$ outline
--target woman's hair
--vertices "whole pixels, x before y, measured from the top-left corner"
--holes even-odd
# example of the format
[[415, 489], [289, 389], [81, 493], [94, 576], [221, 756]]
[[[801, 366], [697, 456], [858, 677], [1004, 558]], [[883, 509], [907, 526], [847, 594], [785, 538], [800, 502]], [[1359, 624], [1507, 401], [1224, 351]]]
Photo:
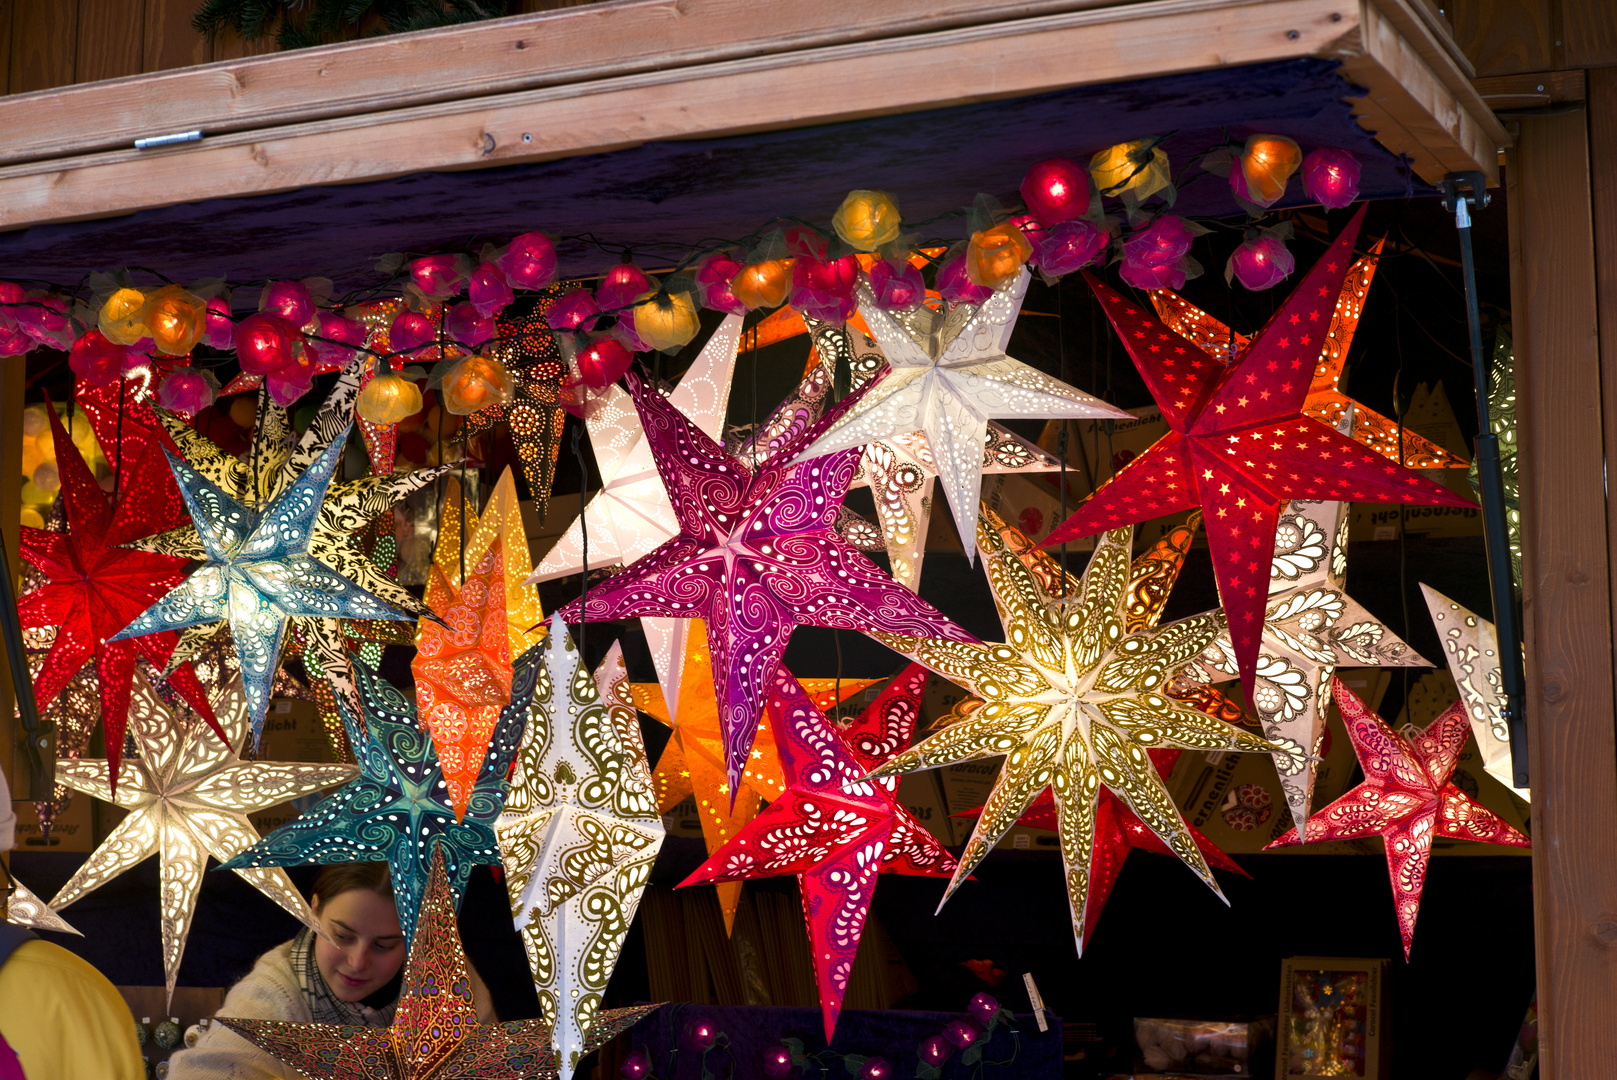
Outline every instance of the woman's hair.
[[329, 864], [323, 867], [314, 884], [313, 895], [323, 906], [342, 893], [357, 889], [370, 890], [392, 901], [394, 897], [388, 864], [383, 862]]

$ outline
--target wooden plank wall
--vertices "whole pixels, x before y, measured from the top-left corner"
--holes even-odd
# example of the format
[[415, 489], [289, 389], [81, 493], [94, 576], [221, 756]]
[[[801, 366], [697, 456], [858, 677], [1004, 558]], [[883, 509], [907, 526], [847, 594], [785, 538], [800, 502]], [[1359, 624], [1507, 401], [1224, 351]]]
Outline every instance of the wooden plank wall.
[[1455, 40], [1475, 66], [1479, 77], [1617, 65], [1617, 4], [1609, 0], [1452, 0], [1444, 6], [1452, 25]]

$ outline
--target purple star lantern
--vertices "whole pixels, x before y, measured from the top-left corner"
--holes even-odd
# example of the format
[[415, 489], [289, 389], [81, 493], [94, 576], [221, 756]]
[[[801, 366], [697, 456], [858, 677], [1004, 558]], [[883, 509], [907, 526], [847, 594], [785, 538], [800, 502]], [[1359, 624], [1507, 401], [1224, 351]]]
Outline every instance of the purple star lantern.
[[[650, 616], [706, 620], [732, 799], [752, 746], [762, 705], [794, 628], [802, 625], [934, 636], [973, 644], [975, 637], [903, 587], [835, 532], [833, 527], [864, 447], [854, 447], [793, 464], [793, 459], [860, 398], [862, 387], [816, 421], [787, 434], [756, 464], [729, 454], [632, 373], [626, 377], [659, 472], [679, 519], [679, 534], [588, 593], [585, 614], [591, 621]], [[576, 599], [559, 612], [567, 622], [580, 621], [580, 602]]]

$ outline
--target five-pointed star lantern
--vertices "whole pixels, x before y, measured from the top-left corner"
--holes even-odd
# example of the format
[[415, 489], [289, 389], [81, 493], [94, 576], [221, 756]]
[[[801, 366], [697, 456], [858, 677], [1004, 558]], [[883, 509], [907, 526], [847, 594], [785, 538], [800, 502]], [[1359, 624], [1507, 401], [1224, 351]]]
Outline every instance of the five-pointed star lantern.
[[416, 655], [411, 665], [419, 714], [432, 736], [457, 815], [464, 816], [469, 795], [477, 780], [498, 715], [511, 699], [513, 659], [541, 640], [530, 628], [542, 618], [535, 590], [518, 584], [530, 566], [512, 475], [508, 468], [497, 483], [481, 518], [461, 504], [462, 490], [450, 480], [425, 597], [438, 617], [419, 621]]
[[509, 402], [492, 404], [466, 417], [463, 432], [471, 439], [505, 422], [510, 440], [517, 451], [527, 485], [541, 520], [545, 517], [566, 414], [561, 398], [568, 371], [545, 317], [553, 301], [568, 290], [569, 284], [559, 283], [541, 295], [530, 313], [521, 316], [501, 315], [496, 319], [496, 336], [486, 353], [503, 364], [513, 380], [513, 397]]
[[[47, 581], [23, 596], [17, 608], [23, 628], [56, 627], [55, 639], [33, 683], [40, 708], [47, 708], [88, 661], [95, 659], [108, 755], [109, 785], [116, 787], [138, 651], [160, 670], [172, 657], [177, 639], [171, 630], [129, 642], [115, 637], [121, 629], [185, 578], [185, 559], [124, 548], [121, 544], [175, 524], [163, 491], [172, 484], [162, 448], [154, 438], [143, 446], [139, 459], [123, 464], [119, 498], [114, 506], [109, 501], [52, 409], [46, 408], [52, 428], [67, 524], [64, 532], [22, 527], [19, 552]], [[168, 678], [170, 685], [218, 732], [208, 696], [190, 665], [179, 665]]]
[[496, 825], [515, 925], [525, 947], [545, 1021], [551, 1028], [563, 1080], [569, 1080], [586, 1050], [587, 1039], [666, 831], [652, 797], [647, 761], [619, 645], [615, 644], [593, 676], [581, 665], [578, 651], [561, 619], [553, 618], [539, 657], [538, 675], [504, 813]]
[[174, 454], [167, 455], [205, 551], [206, 561], [115, 636], [114, 640], [226, 621], [230, 624], [248, 700], [255, 743], [260, 733], [288, 619], [296, 615], [321, 618], [408, 619], [409, 615], [364, 589], [310, 553], [315, 521], [344, 449], [347, 425], [298, 479], [261, 510], [241, 504]]
[[[1281, 785], [1294, 821], [1305, 831], [1326, 727], [1331, 685], [1337, 668], [1372, 667], [1425, 667], [1431, 665], [1345, 592], [1349, 507], [1347, 503], [1294, 500], [1286, 505], [1277, 522], [1252, 703], [1265, 735], [1281, 743], [1303, 745], [1311, 755], [1300, 770], [1285, 756], [1275, 758]], [[1235, 650], [1227, 628], [1186, 670], [1179, 684], [1225, 682], [1238, 676]]]
[[497, 864], [500, 856], [492, 825], [504, 807], [510, 766], [519, 745], [536, 676], [537, 650], [530, 650], [516, 660], [511, 703], [501, 712], [463, 818], [456, 815], [433, 742], [423, 731], [413, 703], [389, 683], [362, 665], [355, 667], [364, 717], [353, 715], [340, 703], [346, 730], [362, 772], [354, 780], [226, 864], [226, 868], [387, 861], [402, 926], [407, 939], [414, 933], [414, 915], [428, 880], [428, 855], [436, 843], [444, 849], [456, 904], [475, 863]]
[[[171, 997], [209, 854], [224, 864], [259, 840], [247, 815], [350, 779], [355, 773], [351, 765], [247, 762], [238, 759], [248, 728], [248, 703], [240, 681], [232, 682], [217, 702], [217, 714], [234, 751], [199, 724], [177, 718], [142, 677], [135, 683], [132, 731], [139, 754], [115, 793], [109, 788], [103, 762], [83, 759], [58, 761], [57, 775], [60, 782], [130, 811], [50, 903], [54, 909], [69, 905], [155, 853], [161, 856], [161, 920], [166, 989]], [[241, 876], [304, 923], [317, 925], [302, 897], [283, 870], [237, 868]]]
[[1509, 741], [1509, 729], [1504, 717], [1505, 699], [1495, 625], [1422, 583], [1421, 589], [1440, 639], [1448, 666], [1469, 717], [1486, 772], [1526, 801], [1530, 801], [1530, 789], [1515, 787]]
[[[626, 392], [614, 385], [585, 403], [584, 419], [601, 480], [601, 488], [533, 571], [530, 584], [583, 572], [583, 541], [587, 531], [590, 563], [595, 567], [633, 563], [679, 533], [679, 524], [632, 400]], [[709, 438], [717, 440], [722, 431], [742, 329], [742, 317], [730, 314], [722, 321], [667, 398], [668, 402]], [[641, 622], [666, 700], [675, 711], [679, 706], [686, 625], [683, 620], [647, 616]]]
[[[669, 814], [686, 796], [693, 796], [707, 851], [711, 856], [756, 815], [762, 803], [780, 797], [786, 786], [772, 725], [760, 724], [738, 787], [732, 792], [726, 772], [722, 738], [705, 623], [700, 619], [691, 619], [685, 655], [684, 688], [677, 711], [671, 714], [657, 684], [631, 684], [635, 706], [674, 730], [651, 774], [659, 814]], [[808, 679], [801, 682], [819, 707], [827, 710], [878, 680], [868, 679]], [[727, 934], [732, 931], [742, 887], [740, 880], [715, 883]]]
[[[728, 780], [733, 793], [744, 771], [763, 701], [793, 630], [800, 625], [940, 636], [963, 642], [976, 641], [962, 628], [897, 583], [832, 528], [861, 451], [856, 448], [802, 462], [794, 461], [801, 449], [859, 400], [856, 392], [816, 422], [783, 437], [774, 452], [756, 465], [727, 453], [632, 372], [626, 377], [659, 470], [681, 523], [679, 534], [617, 575], [590, 589], [582, 612], [592, 621], [650, 616], [705, 619], [709, 634]], [[567, 621], [579, 621], [581, 602], [575, 599], [561, 611]]]
[[1362, 209], [1247, 347], [1229, 366], [1166, 327], [1146, 308], [1085, 274], [1161, 408], [1171, 431], [1121, 470], [1045, 540], [1045, 546], [1200, 505], [1242, 686], [1250, 696], [1254, 686], [1276, 520], [1282, 503], [1291, 498], [1475, 505], [1390, 461], [1301, 412], [1320, 336], [1328, 330], [1332, 299], [1340, 290], [1363, 214]]
[[[441, 851], [435, 842], [430, 861], [430, 877], [414, 920], [420, 927], [407, 958], [399, 1002], [391, 1025], [386, 1028], [249, 1019], [221, 1018], [217, 1021], [289, 1064], [310, 1080], [555, 1080], [558, 1065], [549, 1047], [550, 1031], [542, 1020], [479, 1024], [472, 993], [470, 973], [456, 925], [454, 902]], [[602, 1013], [591, 1031], [586, 1051], [600, 1047], [659, 1006], [642, 1006]]]
[[1008, 356], [1005, 352], [1031, 275], [1025, 270], [980, 305], [958, 304], [945, 314], [925, 305], [910, 313], [889, 313], [878, 307], [866, 283], [858, 286], [858, 308], [892, 369], [890, 374], [801, 452], [798, 460], [922, 431], [962, 538], [975, 537], [989, 419], [1016, 418], [1126, 418], [1130, 415]]
[[[1406, 429], [1400, 434], [1399, 423], [1354, 401], [1340, 388], [1347, 356], [1359, 322], [1384, 241], [1378, 241], [1351, 266], [1344, 278], [1326, 334], [1322, 337], [1317, 361], [1301, 412], [1335, 428], [1350, 412], [1356, 416], [1350, 437], [1380, 454], [1411, 469], [1465, 468], [1468, 462], [1428, 439]], [[1154, 309], [1167, 327], [1214, 357], [1237, 357], [1252, 341], [1169, 290], [1153, 290], [1150, 294]]]
[[797, 876], [818, 984], [827, 1043], [832, 1038], [879, 872], [948, 877], [956, 862], [897, 800], [897, 778], [866, 780], [863, 775], [908, 745], [919, 715], [928, 671], [912, 663], [845, 730], [834, 727], [785, 668], [779, 669], [766, 706], [788, 782], [787, 790], [685, 880], [682, 885], [792, 874]]
[[1222, 893], [1146, 752], [1156, 747], [1303, 754], [1232, 726], [1165, 695], [1168, 684], [1223, 628], [1221, 613], [1210, 612], [1137, 633], [1125, 633], [1129, 595], [1131, 526], [1107, 532], [1099, 542], [1073, 594], [1051, 595], [1002, 537], [1011, 528], [985, 507], [978, 527], [978, 544], [1007, 643], [976, 644], [866, 631], [885, 645], [922, 663], [976, 695], [955, 707], [956, 721], [872, 771], [874, 777], [1002, 755], [1006, 759], [945, 896], [950, 896], [1047, 785], [1053, 791], [1076, 941], [1081, 955], [1089, 884], [1094, 874], [1096, 812], [1100, 785], [1105, 785], [1222, 898]]
[[[1308, 843], [1381, 836], [1384, 841], [1396, 915], [1407, 961], [1434, 836], [1530, 848], [1530, 840], [1449, 782], [1471, 728], [1463, 704], [1458, 701], [1412, 740], [1404, 738], [1367, 707], [1338, 680], [1333, 693], [1365, 777], [1362, 783], [1314, 815]], [[1294, 828], [1267, 846], [1271, 848], [1301, 843]]]

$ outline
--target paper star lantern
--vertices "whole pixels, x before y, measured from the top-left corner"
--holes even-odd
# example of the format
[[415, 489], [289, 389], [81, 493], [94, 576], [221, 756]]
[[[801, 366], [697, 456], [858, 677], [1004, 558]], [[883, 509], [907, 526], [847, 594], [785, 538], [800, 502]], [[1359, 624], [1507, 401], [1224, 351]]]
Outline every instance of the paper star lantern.
[[1163, 694], [1170, 682], [1223, 628], [1221, 613], [1209, 612], [1154, 629], [1125, 633], [1129, 597], [1131, 528], [1114, 529], [1102, 536], [1073, 594], [1052, 596], [1001, 538], [1011, 528], [985, 507], [979, 522], [978, 545], [1008, 643], [962, 643], [875, 631], [871, 636], [978, 695], [955, 707], [954, 722], [871, 772], [876, 777], [1003, 755], [1006, 760], [948, 888], [946, 900], [1046, 786], [1053, 788], [1076, 942], [1081, 956], [1093, 863], [1099, 787], [1104, 784], [1222, 899], [1222, 892], [1146, 753], [1162, 747], [1303, 754], [1224, 723]]
[[[755, 817], [762, 803], [780, 797], [786, 785], [771, 725], [760, 725], [739, 783], [733, 792], [727, 777], [722, 735], [705, 621], [689, 619], [682, 692], [677, 710], [671, 712], [657, 683], [630, 685], [635, 706], [674, 730], [651, 774], [659, 814], [667, 814], [688, 796], [694, 796], [707, 852], [713, 854]], [[879, 680], [865, 679], [804, 679], [804, 687], [824, 710]], [[732, 931], [742, 886], [740, 882], [719, 882], [716, 886], [727, 935]]]
[[[1312, 757], [1295, 771], [1289, 758], [1276, 757], [1280, 782], [1294, 821], [1306, 828], [1325, 733], [1331, 683], [1338, 668], [1431, 666], [1394, 633], [1347, 594], [1344, 586], [1350, 506], [1344, 502], [1293, 501], [1287, 504], [1277, 520], [1264, 620], [1251, 700], [1265, 735], [1280, 743], [1306, 746]], [[1238, 678], [1236, 653], [1227, 628], [1185, 671], [1183, 680], [1210, 683]]]
[[[416, 921], [421, 925], [406, 962], [401, 993], [392, 1024], [386, 1028], [225, 1018], [218, 1021], [314, 1080], [447, 1080], [476, 1077], [480, 1080], [551, 1080], [559, 1075], [548, 1028], [539, 1019], [480, 1025], [472, 995], [470, 973], [455, 922], [455, 904], [442, 854], [434, 844], [430, 875]], [[598, 1048], [659, 1006], [644, 1006], [602, 1013], [591, 1032], [587, 1050]]]
[[503, 365], [513, 380], [514, 394], [510, 402], [492, 405], [466, 417], [463, 429], [466, 438], [474, 438], [503, 421], [508, 425], [510, 439], [517, 451], [528, 489], [542, 521], [545, 516], [566, 415], [561, 402], [567, 370], [544, 316], [553, 301], [570, 287], [559, 284], [542, 294], [531, 314], [524, 316], [499, 316], [496, 320], [496, 337], [485, 352]]
[[879, 872], [946, 877], [956, 868], [954, 860], [897, 800], [897, 779], [864, 780], [864, 775], [908, 745], [919, 715], [927, 673], [919, 664], [906, 667], [845, 731], [832, 725], [787, 671], [779, 669], [766, 707], [786, 774], [787, 790], [692, 874], [681, 885], [796, 874], [815, 967], [827, 1043], [832, 1038]]
[[[679, 523], [630, 395], [614, 385], [584, 404], [584, 417], [602, 486], [535, 569], [528, 581], [538, 582], [583, 572], [583, 536], [586, 528], [592, 567], [629, 564], [646, 555], [679, 533]], [[711, 440], [721, 438], [742, 327], [742, 317], [730, 314], [720, 324], [668, 397], [668, 402]], [[685, 648], [683, 620], [646, 616], [641, 622], [666, 700], [678, 710]]]
[[[1449, 782], [1470, 729], [1464, 704], [1457, 702], [1414, 739], [1407, 739], [1392, 729], [1338, 680], [1334, 682], [1334, 696], [1366, 780], [1314, 816], [1309, 843], [1380, 836], [1384, 841], [1396, 915], [1407, 961], [1434, 836], [1529, 848], [1530, 840]], [[1301, 843], [1295, 828], [1267, 846], [1271, 848]]]
[[[139, 462], [150, 445], [166, 443], [163, 426], [153, 407], [155, 377], [150, 367], [143, 367], [111, 383], [96, 387], [83, 380], [75, 380], [74, 399], [89, 421], [95, 440], [116, 471], [120, 460], [125, 471]], [[147, 504], [142, 509], [155, 523], [152, 531], [174, 527], [187, 521], [184, 505], [170, 475], [164, 475], [147, 493]]]
[[474, 863], [498, 864], [500, 856], [492, 825], [504, 807], [509, 769], [522, 735], [528, 704], [535, 687], [537, 652], [531, 649], [516, 661], [510, 704], [501, 712], [463, 817], [456, 814], [433, 742], [423, 731], [413, 703], [394, 687], [362, 665], [355, 667], [364, 717], [352, 715], [341, 702], [346, 731], [361, 769], [360, 775], [295, 820], [278, 829], [226, 864], [226, 868], [387, 861], [404, 933], [408, 939], [414, 932], [414, 915], [428, 881], [428, 853], [436, 843], [443, 848], [457, 905]]
[[[764, 696], [793, 630], [800, 625], [937, 635], [961, 641], [974, 641], [968, 633], [890, 578], [831, 528], [860, 454], [857, 448], [804, 462], [794, 461], [800, 451], [859, 398], [852, 395], [818, 422], [782, 439], [777, 450], [755, 466], [726, 452], [631, 372], [626, 378], [659, 470], [679, 518], [679, 534], [617, 575], [591, 588], [585, 610], [590, 621], [649, 616], [705, 619], [709, 631], [728, 778], [733, 792], [744, 771]], [[571, 622], [580, 618], [580, 601], [572, 601], [561, 613]]]
[[40, 898], [19, 881], [12, 877], [11, 882], [12, 890], [6, 912], [6, 922], [25, 927], [73, 934], [83, 937], [82, 933], [72, 926]]
[[1282, 502], [1294, 498], [1474, 506], [1426, 478], [1405, 470], [1301, 412], [1317, 345], [1329, 327], [1330, 299], [1339, 293], [1363, 213], [1362, 209], [1244, 351], [1229, 366], [1166, 327], [1146, 309], [1085, 274], [1161, 408], [1171, 431], [1121, 470], [1045, 540], [1047, 546], [1128, 523], [1146, 520], [1201, 505], [1221, 600], [1229, 620], [1241, 682], [1250, 696], [1254, 686], [1275, 524]]
[[[1496, 332], [1494, 351], [1488, 373], [1488, 396], [1490, 428], [1499, 441], [1499, 465], [1503, 490], [1508, 544], [1514, 584], [1519, 588], [1521, 580], [1521, 558], [1519, 468], [1517, 449], [1513, 346], [1511, 336], [1501, 329]], [[1469, 478], [1474, 490], [1480, 491], [1477, 464], [1471, 463]]]
[[946, 314], [924, 306], [911, 313], [888, 313], [879, 307], [865, 282], [858, 285], [858, 307], [893, 371], [799, 454], [799, 460], [918, 431], [924, 434], [962, 538], [975, 536], [989, 419], [1045, 417], [1064, 418], [1126, 418], [1130, 415], [1012, 358], [1005, 353], [1030, 277], [1025, 269], [980, 305], [958, 304]]
[[504, 814], [496, 825], [515, 924], [525, 946], [546, 1023], [553, 1032], [562, 1080], [569, 1080], [578, 1063], [665, 833], [651, 793], [651, 780], [619, 646], [615, 644], [593, 678], [580, 664], [577, 649], [560, 618], [554, 618], [539, 654], [538, 676]]
[[[52, 409], [47, 408], [55, 445], [67, 528], [62, 532], [22, 527], [19, 554], [45, 577], [45, 583], [24, 595], [17, 607], [23, 628], [56, 627], [55, 639], [33, 683], [39, 705], [46, 708], [85, 664], [94, 659], [100, 686], [101, 713], [108, 752], [109, 785], [116, 786], [130, 703], [130, 685], [138, 652], [159, 669], [169, 662], [178, 639], [170, 629], [136, 641], [121, 640], [119, 631], [185, 579], [185, 559], [124, 548], [126, 542], [174, 525], [164, 487], [172, 485], [162, 447], [153, 438], [146, 441], [139, 458], [122, 467], [120, 499], [112, 506]], [[171, 685], [218, 731], [206, 693], [189, 665], [181, 665], [168, 676]]]
[[1484, 770], [1524, 800], [1531, 802], [1529, 789], [1515, 787], [1510, 751], [1508, 726], [1504, 718], [1505, 697], [1502, 684], [1501, 663], [1495, 625], [1422, 583], [1421, 588], [1444, 651], [1445, 658], [1470, 721], [1484, 765]]
[[[1332, 427], [1338, 427], [1351, 409], [1354, 417], [1352, 438], [1394, 462], [1401, 460], [1409, 469], [1464, 468], [1470, 463], [1407, 428], [1402, 433], [1402, 455], [1398, 422], [1363, 406], [1347, 396], [1340, 387], [1347, 357], [1385, 240], [1378, 240], [1366, 255], [1356, 260], [1344, 277], [1327, 332], [1322, 339], [1316, 366], [1301, 412]], [[1169, 290], [1151, 290], [1150, 297], [1158, 315], [1167, 327], [1215, 357], [1237, 358], [1252, 341]]]
[[[67, 906], [154, 854], [162, 860], [161, 916], [166, 989], [172, 995], [208, 857], [226, 863], [260, 839], [246, 815], [351, 779], [356, 771], [350, 765], [248, 762], [238, 760], [249, 726], [248, 699], [240, 682], [233, 682], [219, 700], [217, 714], [234, 751], [198, 724], [185, 722], [168, 709], [143, 677], [135, 682], [132, 731], [139, 754], [116, 793], [110, 789], [103, 762], [83, 759], [58, 761], [57, 776], [62, 783], [128, 810], [127, 815], [50, 902], [55, 909]], [[247, 881], [307, 925], [316, 926], [314, 917], [284, 871], [233, 867]]]

